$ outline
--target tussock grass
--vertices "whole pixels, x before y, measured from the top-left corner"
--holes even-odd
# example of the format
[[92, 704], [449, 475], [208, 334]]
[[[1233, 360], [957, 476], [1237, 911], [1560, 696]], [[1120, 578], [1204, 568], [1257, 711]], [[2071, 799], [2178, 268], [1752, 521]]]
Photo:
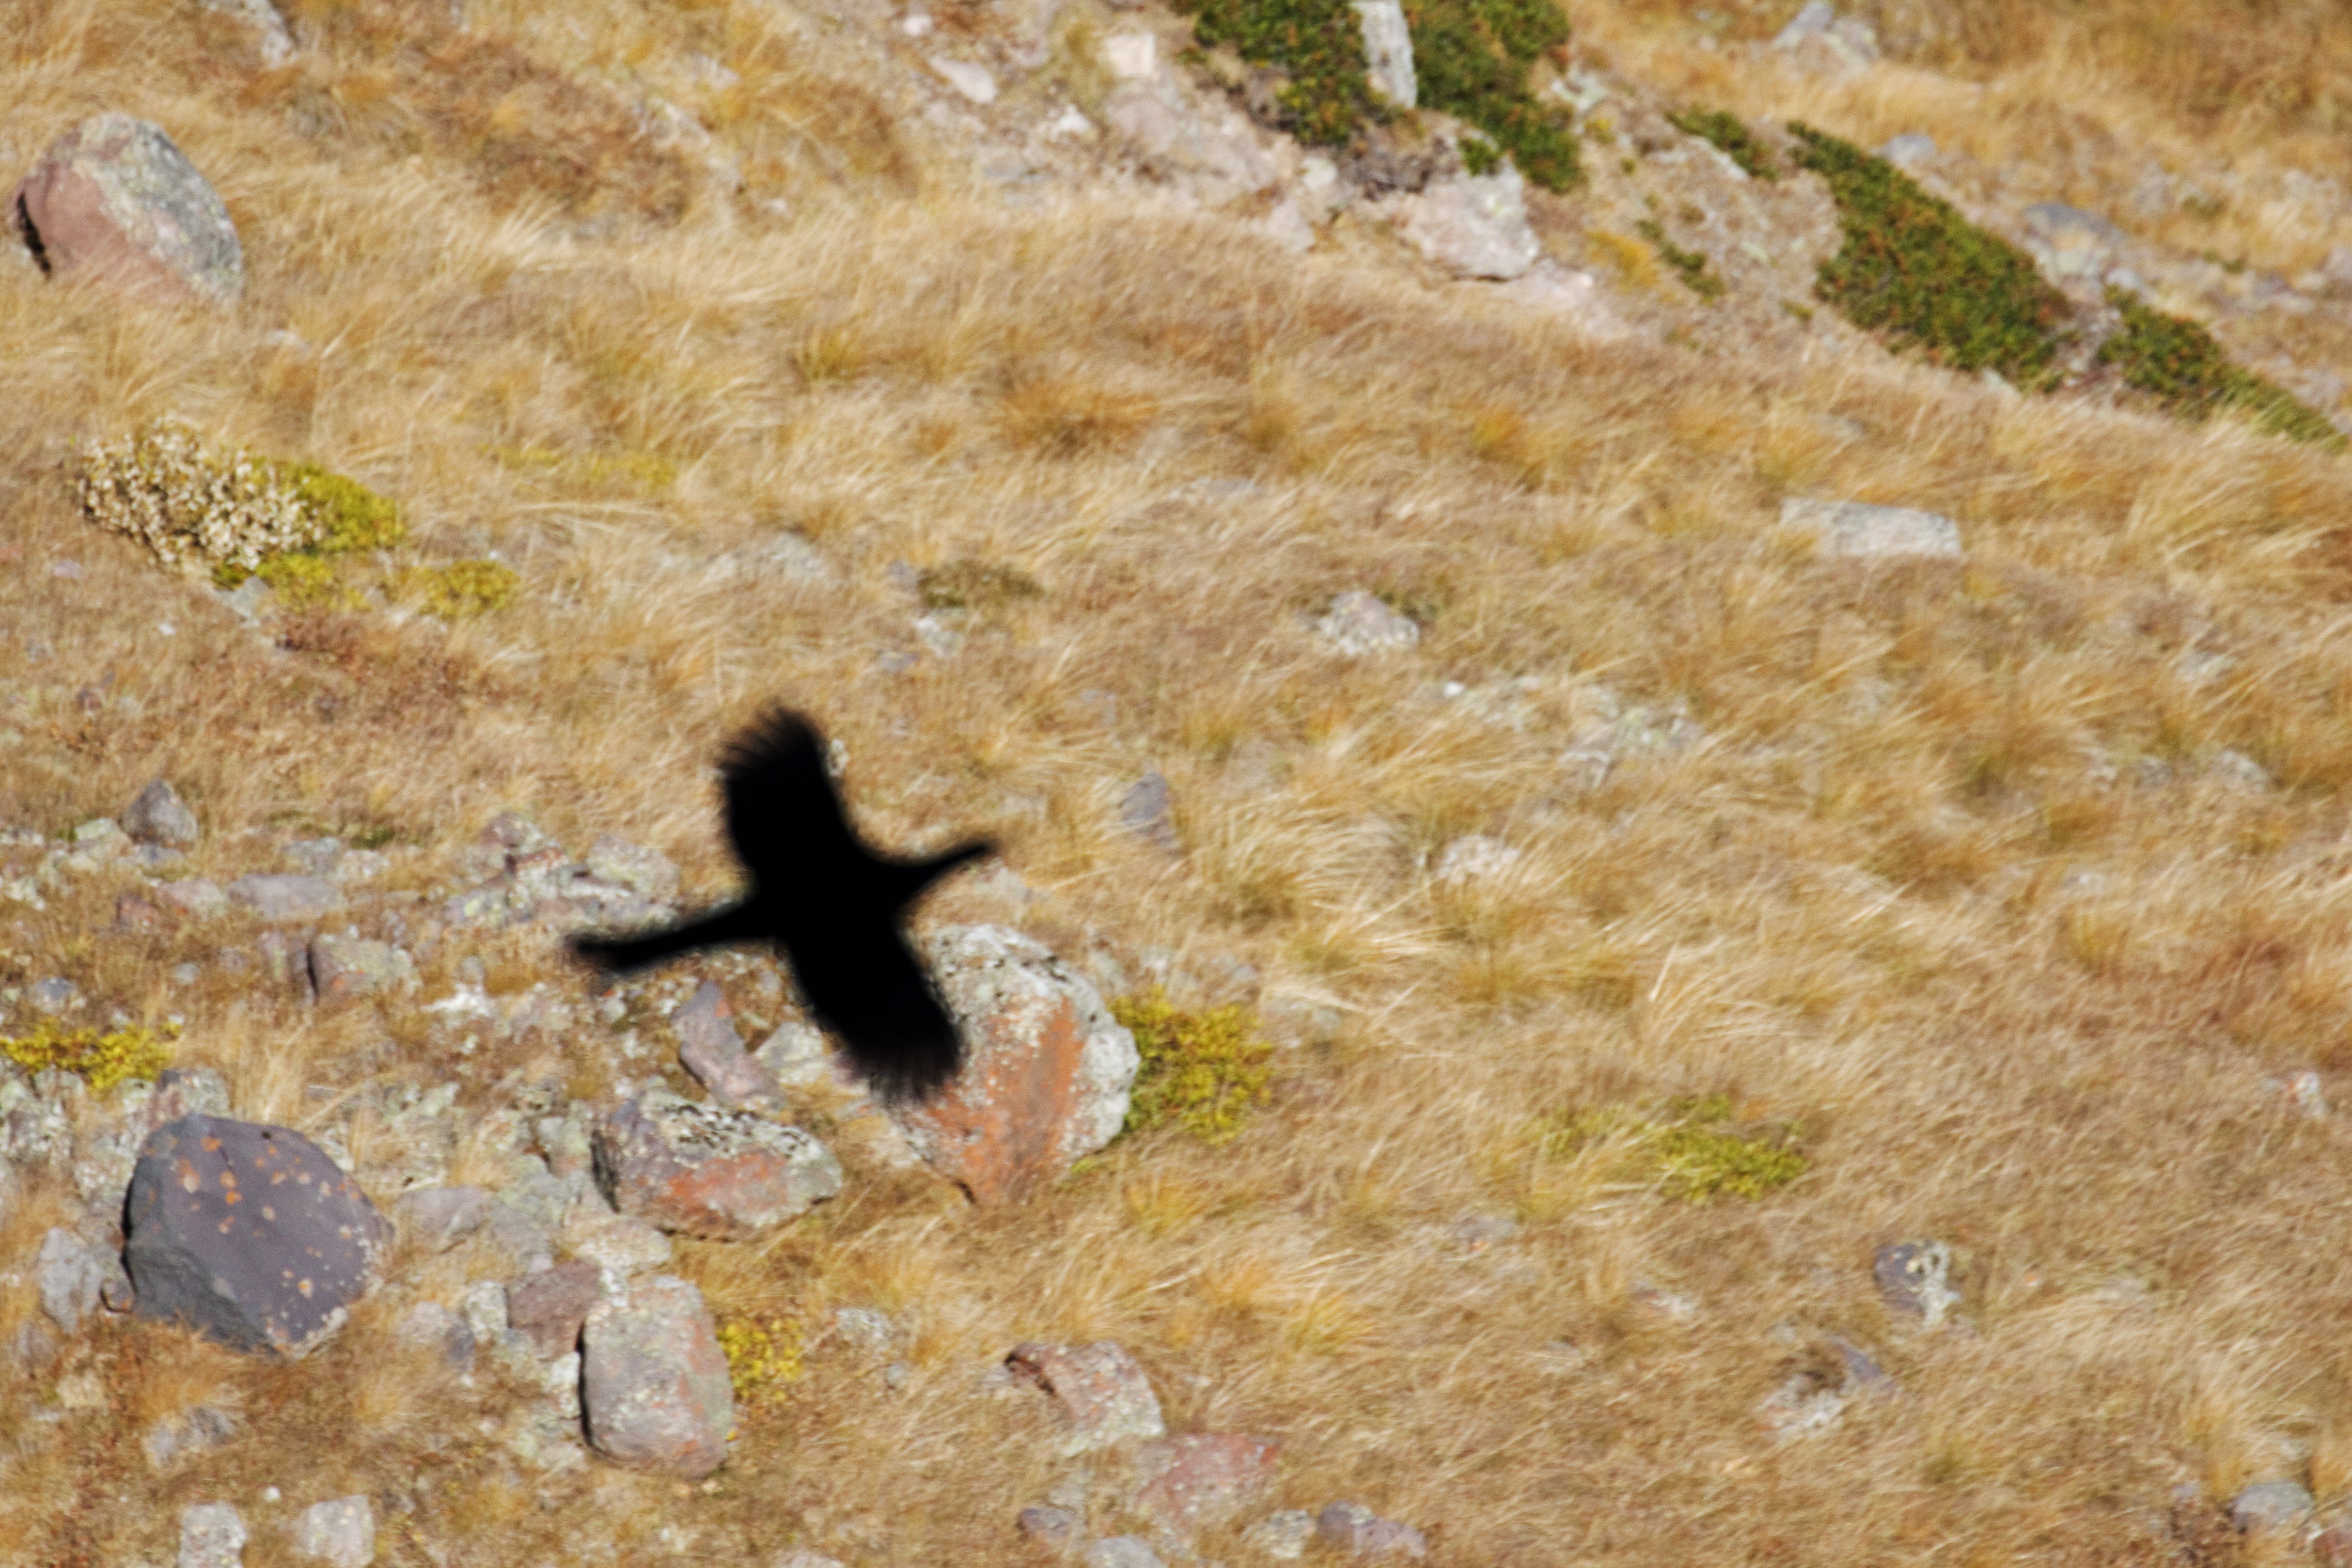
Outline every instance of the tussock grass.
[[[1011, 1520], [1055, 1479], [1042, 1409], [986, 1394], [978, 1373], [1019, 1340], [1115, 1338], [1150, 1372], [1177, 1429], [1262, 1432], [1284, 1445], [1282, 1502], [1370, 1500], [1465, 1562], [1872, 1561], [1906, 1541], [1988, 1561], [2113, 1562], [2189, 1480], [2205, 1498], [2344, 1421], [2342, 1190], [2348, 1174], [2336, 1124], [2306, 1121], [2260, 1085], [2352, 1068], [2341, 973], [2352, 478], [2327, 454], [2221, 422], [2027, 401], [1871, 356], [1709, 360], [1480, 310], [1345, 254], [1295, 268], [1218, 224], [1115, 203], [1024, 213], [926, 185], [885, 113], [802, 113], [856, 77], [825, 34], [737, 7], [478, 10], [472, 41], [373, 5], [311, 17], [322, 40], [289, 79], [231, 74], [169, 8], [16, 1], [0, 26], [0, 141], [23, 157], [100, 100], [163, 121], [222, 188], [254, 258], [251, 297], [226, 316], [125, 305], [0, 264], [0, 818], [51, 834], [168, 774], [207, 825], [189, 869], [254, 870], [297, 825], [368, 825], [411, 855], [394, 885], [426, 894], [495, 812], [524, 807], [574, 846], [609, 829], [660, 846], [718, 897], [730, 877], [706, 769], [720, 741], [761, 701], [814, 709], [849, 753], [850, 798], [878, 843], [912, 848], [983, 826], [1043, 899], [1013, 918], [978, 889], [948, 889], [926, 919], [1013, 918], [1078, 952], [1246, 960], [1268, 998], [1313, 997], [1336, 1016], [1277, 1047], [1272, 1097], [1227, 1141], [1123, 1142], [1026, 1207], [971, 1213], [935, 1184], [862, 1173], [839, 1201], [761, 1247], [681, 1249], [723, 1320], [811, 1327], [786, 1396], [751, 1409], [714, 1492], [609, 1471], [529, 1477], [479, 1424], [522, 1396], [483, 1378], [471, 1390], [394, 1342], [391, 1299], [293, 1366], [236, 1363], [218, 1386], [163, 1389], [178, 1341], [110, 1323], [60, 1368], [0, 1368], [0, 1423], [20, 1439], [70, 1370], [94, 1368], [114, 1403], [38, 1426], [37, 1440], [0, 1443], [0, 1544], [35, 1561], [167, 1557], [184, 1503], [409, 1487], [419, 1510], [378, 1513], [387, 1562], [462, 1549], [498, 1568], [610, 1539], [625, 1562], [677, 1526], [712, 1561], [1017, 1562]], [[396, 500], [420, 559], [488, 560], [520, 581], [502, 612], [458, 623], [327, 608], [249, 628], [81, 517], [63, 475], [73, 440], [177, 412], [228, 444], [304, 454]], [[470, 1110], [543, 1055], [593, 1056], [587, 1027], [469, 1051], [397, 1009], [310, 1014], [214, 968], [180, 988], [163, 977], [223, 945], [251, 944], [239, 922], [105, 940], [112, 887], [77, 881], [46, 906], [0, 906], [0, 984], [67, 973], [99, 1010], [187, 1018], [179, 1057], [229, 1077], [238, 1114], [316, 1125], [311, 1089], [383, 1078], [456, 1080]], [[1717, 1092], [1805, 1127], [1803, 1179], [1757, 1202], [1662, 1203], [1613, 1179], [1611, 1161], [1529, 1157], [1530, 1119], [1559, 1106], [1662, 1106]], [[543, 114], [533, 83], [627, 80], [692, 47], [742, 84], [709, 106], [746, 173], [733, 231], [586, 96]], [[1756, 1432], [1777, 1321], [1866, 1341], [1905, 1383], [1835, 1434], [1777, 1447]], [[1958, 520], [1966, 563], [1817, 561], [1777, 535], [1793, 492], [1925, 506]], [[954, 655], [878, 668], [923, 609], [887, 569], [1011, 564], [1050, 591], [973, 616]], [[1873, 1249], [1935, 1233], [1963, 1252], [1974, 1337], [1906, 1335], [1875, 1304]], [[1787, 86], [1725, 74], [1695, 100], [1867, 141], [1895, 117], [1892, 88]], [[119, 1407], [232, 1396], [269, 1415], [163, 1478], [122, 1443]], [[1338, 591], [1433, 606], [1416, 650], [1338, 659], [1298, 622]], [[1686, 715], [1706, 739], [1602, 775], [1561, 757], [1610, 699]], [[494, 991], [576, 986], [551, 946], [447, 936], [419, 950], [426, 994], [481, 956]], [[821, 1338], [837, 1305], [890, 1311], [905, 1331], [908, 1382], [884, 1393], [871, 1364]], [[1149, 852], [1117, 828], [1120, 793], [1158, 766], [1182, 803], [1187, 852]], [[1521, 853], [1502, 879], [1433, 889], [1424, 858], [1468, 831]], [[2153, 58], [2087, 106], [2125, 127], [2181, 124]], [[2023, 139], [2043, 55], [2004, 52], [1985, 135]], [[1672, 83], [1632, 10], [1594, 7], [1580, 32]], [[831, 583], [745, 565], [782, 528], [817, 550]], [[57, 1189], [0, 1215], [21, 1258], [67, 1210]], [[1508, 1212], [1512, 1236], [1474, 1254], [1448, 1239], [1465, 1214]], [[2223, 750], [2266, 767], [2270, 791], [2208, 771]], [[39, 1312], [26, 1287], [0, 1287], [0, 1333]], [[2341, 1454], [2314, 1451], [2314, 1485], [2340, 1489]], [[1686, 1321], [1651, 1304], [1670, 1289], [1699, 1303]]]

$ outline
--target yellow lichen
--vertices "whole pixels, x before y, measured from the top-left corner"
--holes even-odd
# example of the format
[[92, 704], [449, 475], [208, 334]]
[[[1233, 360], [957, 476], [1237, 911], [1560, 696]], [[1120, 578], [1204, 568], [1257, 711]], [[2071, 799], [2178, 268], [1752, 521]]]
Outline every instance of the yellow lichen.
[[31, 1073], [58, 1068], [80, 1075], [91, 1091], [102, 1094], [128, 1078], [153, 1081], [170, 1063], [172, 1046], [179, 1037], [178, 1026], [131, 1026], [103, 1033], [90, 1027], [69, 1028], [52, 1018], [44, 1017], [29, 1036], [0, 1038], [0, 1053]]
[[717, 1338], [728, 1363], [733, 1390], [738, 1402], [752, 1405], [771, 1403], [783, 1399], [789, 1388], [804, 1375], [804, 1342], [801, 1325], [790, 1319], [732, 1318], [718, 1325]]
[[1140, 1058], [1124, 1131], [1141, 1131], [1172, 1122], [1214, 1143], [1238, 1133], [1252, 1108], [1270, 1099], [1271, 1046], [1255, 1033], [1255, 1019], [1246, 1008], [1234, 1005], [1196, 1013], [1175, 1008], [1160, 987], [1115, 1001], [1109, 1006], [1115, 1019], [1133, 1035]]
[[415, 568], [398, 574], [393, 584], [394, 595], [425, 614], [452, 621], [469, 619], [504, 608], [512, 602], [520, 584], [520, 576], [503, 563], [484, 560], [464, 560], [438, 567]]

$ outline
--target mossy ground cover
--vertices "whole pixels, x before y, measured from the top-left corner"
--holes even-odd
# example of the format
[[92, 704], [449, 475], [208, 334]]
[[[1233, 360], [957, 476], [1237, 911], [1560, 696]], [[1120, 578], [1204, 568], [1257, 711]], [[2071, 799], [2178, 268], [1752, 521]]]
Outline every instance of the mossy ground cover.
[[1712, 300], [1720, 296], [1724, 289], [1722, 279], [1707, 271], [1707, 260], [1704, 254], [1679, 248], [1667, 238], [1662, 226], [1654, 220], [1642, 220], [1636, 226], [1639, 233], [1650, 243], [1660, 258], [1667, 262], [1688, 287], [1704, 299]]
[[129, 1026], [103, 1033], [92, 1027], [70, 1028], [53, 1018], [44, 1017], [27, 1036], [0, 1038], [0, 1054], [30, 1073], [59, 1068], [81, 1076], [91, 1092], [103, 1094], [126, 1079], [154, 1080], [171, 1062], [172, 1047], [179, 1034], [175, 1026]]
[[1820, 268], [1815, 292], [1857, 325], [1919, 347], [1937, 361], [1965, 372], [1992, 369], [2021, 389], [2045, 390], [2056, 378], [2055, 359], [2067, 339], [2068, 300], [2041, 277], [2030, 256], [1977, 226], [1889, 163], [1815, 129], [1792, 122], [1798, 165], [1823, 175], [1837, 205], [1844, 241], [1838, 254]]
[[2111, 289], [2106, 299], [2123, 316], [2123, 325], [2100, 345], [2097, 361], [2116, 366], [2127, 385], [2150, 395], [2176, 415], [2200, 421], [2217, 414], [2240, 413], [2268, 433], [2342, 450], [2347, 439], [2326, 417], [2267, 379], [2231, 363], [2221, 347], [2200, 323], [2155, 310], [2126, 290]]
[[1667, 120], [1678, 129], [1709, 142], [1750, 176], [1776, 182], [1781, 172], [1770, 151], [1738, 118], [1726, 111], [1694, 109], [1668, 114]]
[[1557, 1112], [1546, 1119], [1541, 1136], [1542, 1152], [1549, 1158], [1565, 1158], [1603, 1142], [1620, 1145], [1626, 1179], [1654, 1182], [1665, 1195], [1697, 1204], [1719, 1195], [1758, 1199], [1801, 1176], [1811, 1164], [1797, 1146], [1802, 1131], [1790, 1124], [1747, 1125], [1735, 1121], [1729, 1096], [1717, 1095], [1676, 1101], [1654, 1117], [1613, 1106]]
[[1192, 1012], [1176, 1007], [1160, 987], [1146, 993], [1116, 1000], [1110, 1005], [1115, 1019], [1132, 1033], [1141, 1059], [1124, 1131], [1132, 1133], [1173, 1124], [1215, 1143], [1240, 1131], [1251, 1110], [1269, 1100], [1272, 1047], [1257, 1035], [1251, 1013], [1239, 1005]]

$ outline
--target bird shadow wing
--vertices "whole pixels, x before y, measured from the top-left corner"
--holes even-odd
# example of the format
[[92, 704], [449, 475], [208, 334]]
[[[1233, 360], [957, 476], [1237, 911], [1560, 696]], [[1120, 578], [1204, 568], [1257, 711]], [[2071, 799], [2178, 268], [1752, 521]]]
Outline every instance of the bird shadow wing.
[[795, 881], [826, 886], [876, 860], [852, 829], [825, 764], [824, 739], [805, 719], [782, 710], [772, 710], [730, 743], [721, 762], [726, 830], [740, 859], [756, 885], [780, 889]]
[[952, 1079], [962, 1064], [963, 1049], [960, 1028], [934, 994], [919, 957], [894, 931], [862, 953], [854, 984], [826, 986], [829, 1005], [822, 1016], [842, 1041], [854, 1064], [874, 1089], [889, 1100], [926, 1100]]

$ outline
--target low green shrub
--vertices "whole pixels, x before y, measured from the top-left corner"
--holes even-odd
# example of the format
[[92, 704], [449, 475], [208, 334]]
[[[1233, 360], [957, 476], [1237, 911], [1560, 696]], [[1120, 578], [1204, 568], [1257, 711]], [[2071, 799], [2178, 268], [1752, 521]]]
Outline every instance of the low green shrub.
[[[1555, 0], [1406, 0], [1404, 8], [1412, 38], [1418, 100], [1422, 106], [1456, 116], [1475, 127], [1514, 161], [1525, 178], [1550, 191], [1568, 190], [1581, 179], [1578, 143], [1567, 110], [1538, 101], [1528, 87], [1528, 70], [1538, 59], [1567, 44], [1570, 24]], [[1465, 143], [1465, 162], [1475, 174], [1496, 161], [1474, 143]]]
[[1644, 219], [1636, 224], [1637, 230], [1677, 273], [1685, 284], [1704, 299], [1712, 300], [1723, 293], [1724, 285], [1720, 278], [1707, 272], [1707, 259], [1703, 254], [1681, 249], [1667, 238], [1661, 225], [1654, 221]]
[[1643, 1116], [1617, 1106], [1556, 1112], [1543, 1121], [1539, 1147], [1546, 1158], [1564, 1158], [1606, 1140], [1621, 1145], [1626, 1177], [1655, 1182], [1664, 1194], [1696, 1204], [1720, 1194], [1756, 1199], [1795, 1180], [1811, 1166], [1798, 1146], [1802, 1129], [1791, 1124], [1741, 1125], [1733, 1122], [1730, 1097], [1717, 1095], [1674, 1102], [1658, 1117]]
[[1141, 1059], [1123, 1132], [1139, 1132], [1172, 1123], [1213, 1142], [1223, 1142], [1240, 1131], [1251, 1110], [1270, 1099], [1272, 1047], [1256, 1034], [1253, 1015], [1238, 1004], [1196, 1013], [1174, 1007], [1160, 987], [1148, 992], [1111, 1002], [1112, 1016], [1133, 1035]]
[[1388, 111], [1370, 85], [1359, 17], [1349, 0], [1178, 0], [1178, 8], [1193, 16], [1195, 36], [1206, 46], [1231, 45], [1247, 62], [1281, 70], [1288, 79], [1277, 98], [1301, 142], [1329, 145], [1345, 143], [1361, 121], [1384, 119]]
[[2021, 389], [2043, 390], [2055, 379], [2054, 360], [2068, 337], [2069, 305], [2063, 295], [2041, 278], [2030, 256], [1978, 227], [1886, 161], [1803, 124], [1789, 127], [1801, 146], [1796, 163], [1825, 177], [1837, 205], [1843, 237], [1842, 249], [1819, 269], [1815, 292], [1861, 328], [1887, 331], [1899, 341], [1916, 343], [1936, 361], [1967, 372], [1990, 368]]
[[2200, 323], [2155, 310], [2126, 290], [2109, 289], [2107, 301], [2123, 314], [2123, 326], [2100, 345], [2096, 360], [2117, 367], [2126, 384], [2151, 395], [2169, 410], [2190, 420], [2202, 420], [2217, 414], [2241, 413], [2267, 433], [2342, 450], [2346, 437], [2325, 417], [2285, 389], [2231, 363], [2221, 346]]
[[520, 587], [520, 575], [500, 563], [484, 560], [463, 560], [441, 566], [413, 568], [397, 575], [393, 584], [394, 596], [434, 616], [452, 622], [471, 619], [510, 605]]
[[1687, 133], [1709, 142], [1750, 176], [1776, 182], [1781, 172], [1769, 150], [1738, 118], [1727, 111], [1695, 109], [1667, 115], [1669, 122]]

